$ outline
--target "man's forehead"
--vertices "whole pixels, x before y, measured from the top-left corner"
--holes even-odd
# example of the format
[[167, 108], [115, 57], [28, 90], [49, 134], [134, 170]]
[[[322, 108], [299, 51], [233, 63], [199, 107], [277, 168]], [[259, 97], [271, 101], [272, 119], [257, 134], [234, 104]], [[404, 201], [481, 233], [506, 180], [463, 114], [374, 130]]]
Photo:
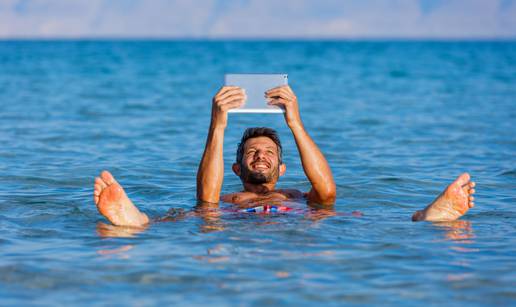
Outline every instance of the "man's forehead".
[[262, 137], [251, 138], [246, 141], [245, 146], [246, 148], [255, 147], [271, 147], [276, 149], [277, 147], [276, 143], [271, 139], [270, 138], [265, 136], [260, 136]]

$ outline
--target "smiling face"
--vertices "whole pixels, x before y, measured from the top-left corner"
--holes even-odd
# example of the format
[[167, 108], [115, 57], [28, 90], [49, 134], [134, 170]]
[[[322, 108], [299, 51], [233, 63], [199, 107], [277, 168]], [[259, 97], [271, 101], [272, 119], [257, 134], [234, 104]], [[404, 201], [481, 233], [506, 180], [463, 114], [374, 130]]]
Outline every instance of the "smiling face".
[[259, 184], [270, 183], [274, 183], [278, 180], [279, 176], [283, 174], [285, 170], [284, 164], [280, 164], [278, 146], [269, 137], [262, 136], [260, 137], [250, 138], [245, 142], [242, 160], [241, 164], [235, 164], [234, 167], [235, 173], [241, 178], [244, 183]]

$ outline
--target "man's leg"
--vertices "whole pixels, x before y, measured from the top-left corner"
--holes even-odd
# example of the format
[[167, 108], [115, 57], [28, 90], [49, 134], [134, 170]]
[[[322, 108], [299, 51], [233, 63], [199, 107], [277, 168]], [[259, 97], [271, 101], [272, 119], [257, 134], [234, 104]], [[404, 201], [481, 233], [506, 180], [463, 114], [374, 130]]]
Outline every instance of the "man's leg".
[[149, 223], [149, 219], [146, 214], [139, 211], [138, 209], [127, 196], [124, 190], [116, 181], [112, 175], [107, 171], [103, 171], [99, 177], [95, 178], [94, 193], [94, 200], [99, 212], [113, 224], [119, 226], [127, 226], [140, 227]]
[[452, 183], [429, 205], [425, 209], [415, 212], [411, 219], [414, 221], [452, 221], [457, 219], [466, 213], [468, 210], [474, 206], [473, 200], [474, 200], [473, 194], [475, 193], [474, 187], [475, 183], [471, 181], [468, 173], [463, 173]]

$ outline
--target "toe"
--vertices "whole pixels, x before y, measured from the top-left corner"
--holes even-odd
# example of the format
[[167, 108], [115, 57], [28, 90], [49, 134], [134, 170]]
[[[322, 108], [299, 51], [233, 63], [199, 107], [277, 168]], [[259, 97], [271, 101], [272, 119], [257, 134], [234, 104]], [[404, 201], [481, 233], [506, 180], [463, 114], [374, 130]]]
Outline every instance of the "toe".
[[475, 206], [474, 203], [475, 202], [471, 202], [467, 205], [469, 205], [469, 208], [473, 208]]
[[99, 202], [99, 196], [95, 194], [94, 195], [94, 200], [95, 204], [98, 204]]
[[97, 196], [101, 194], [102, 188], [100, 184], [95, 184], [94, 187], [94, 195], [98, 195]]
[[104, 182], [108, 185], [109, 185], [115, 182], [115, 180], [111, 173], [107, 171], [104, 171], [101, 173], [101, 177]]
[[470, 190], [469, 188], [469, 194], [471, 195], [475, 193], [475, 189], [471, 188]]
[[469, 200], [470, 202], [474, 201], [475, 198], [473, 196], [469, 196]]
[[463, 186], [468, 183], [470, 179], [470, 175], [467, 173], [463, 173], [456, 179], [454, 183], [456, 183], [462, 187]]
[[471, 181], [469, 184], [470, 189], [471, 188], [475, 187], [476, 183], [475, 185], [475, 182]]
[[101, 178], [97, 177], [95, 179], [95, 186], [99, 186], [101, 190], [107, 187], [107, 185]]

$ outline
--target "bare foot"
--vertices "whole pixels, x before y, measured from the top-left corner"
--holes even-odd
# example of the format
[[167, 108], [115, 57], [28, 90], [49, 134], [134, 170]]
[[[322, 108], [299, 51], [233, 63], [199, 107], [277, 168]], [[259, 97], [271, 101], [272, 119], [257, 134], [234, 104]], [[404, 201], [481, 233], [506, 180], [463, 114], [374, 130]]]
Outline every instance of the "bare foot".
[[94, 200], [99, 212], [113, 224], [119, 226], [126, 226], [141, 227], [149, 222], [147, 215], [139, 211], [137, 208], [127, 196], [122, 187], [116, 181], [112, 175], [107, 171], [103, 171], [99, 177], [95, 178], [94, 193]]
[[472, 196], [475, 192], [474, 188], [475, 184], [474, 182], [470, 181], [470, 175], [467, 173], [463, 173], [452, 183], [429, 205], [424, 209], [416, 212], [412, 217], [412, 221], [452, 221], [457, 219], [466, 213], [471, 208], [474, 206], [474, 197]]

